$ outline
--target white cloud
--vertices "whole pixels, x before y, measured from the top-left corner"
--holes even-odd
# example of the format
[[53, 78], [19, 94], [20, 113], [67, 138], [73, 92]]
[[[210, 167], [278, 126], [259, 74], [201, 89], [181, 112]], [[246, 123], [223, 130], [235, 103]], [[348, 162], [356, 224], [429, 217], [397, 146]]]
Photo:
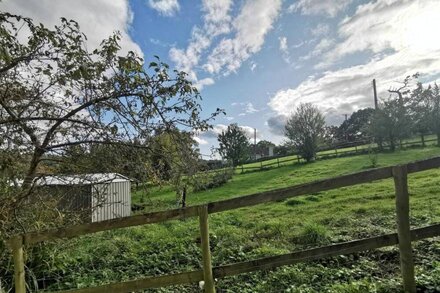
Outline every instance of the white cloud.
[[250, 114], [255, 113], [260, 111], [258, 110], [257, 110], [251, 102], [248, 102], [246, 105], [245, 112], [246, 110], [246, 113]]
[[288, 49], [287, 40], [287, 38], [285, 37], [280, 37], [279, 40], [279, 49], [281, 52], [283, 58], [286, 63], [290, 63], [290, 57]]
[[230, 27], [231, 17], [229, 14], [232, 4], [232, 0], [203, 0], [203, 5], [202, 9], [205, 13], [204, 17], [205, 23], [205, 27], [206, 33], [212, 37], [215, 36], [228, 33], [230, 32]]
[[388, 88], [395, 86], [395, 82], [403, 80], [406, 76], [419, 72], [424, 80], [432, 81], [437, 78], [440, 71], [440, 39], [435, 37], [440, 26], [440, 2], [432, 0], [414, 1], [406, 1], [389, 0], [373, 2], [359, 6], [355, 14], [340, 23], [338, 33], [342, 41], [336, 44], [331, 40], [326, 41], [322, 40], [314, 49], [315, 55], [322, 54], [324, 59], [316, 68], [323, 68], [352, 53], [363, 52], [375, 53], [369, 61], [364, 64], [324, 72], [321, 76], [311, 76], [294, 88], [280, 90], [270, 99], [269, 106], [278, 114], [288, 115], [301, 102], [310, 102], [316, 104], [327, 116], [327, 123], [335, 123], [342, 120], [342, 114], [349, 113], [358, 109], [373, 106], [372, 89], [371, 82], [372, 78], [377, 78], [379, 97], [388, 97]]
[[219, 1], [211, 0], [204, 0], [202, 10], [205, 12], [204, 17], [204, 23], [202, 29], [196, 26], [193, 28], [191, 38], [189, 44], [186, 49], [171, 48], [169, 52], [170, 58], [175, 63], [177, 68], [188, 73], [190, 79], [194, 81], [196, 85], [210, 85], [215, 82], [211, 79], [204, 78], [205, 83], [201, 84], [197, 77], [196, 68], [199, 64], [199, 60], [203, 52], [210, 47], [214, 38], [222, 34], [228, 33], [230, 30], [230, 24], [231, 18], [229, 14], [231, 8], [232, 2], [231, 0], [223, 0]]
[[299, 60], [303, 61], [311, 59], [312, 57], [316, 57], [319, 56], [329, 49], [330, 49], [331, 45], [332, 47], [335, 43], [336, 42], [332, 39], [326, 38], [322, 38], [317, 44], [313, 50], [306, 55], [299, 58]]
[[213, 128], [199, 134], [201, 135], [198, 136], [201, 136], [205, 138], [217, 138], [218, 135], [227, 130], [227, 125], [221, 124], [216, 124], [218, 125], [214, 125]]
[[88, 38], [87, 43], [89, 52], [98, 47], [103, 39], [108, 37], [115, 31], [120, 31], [122, 38], [120, 42], [123, 54], [131, 50], [137, 52], [142, 58], [143, 54], [140, 48], [131, 38], [128, 32], [133, 19], [133, 15], [127, 0], [116, 0], [112, 1], [102, 0], [91, 1], [85, 0], [78, 0], [74, 1], [68, 0], [59, 0], [55, 1], [47, 0], [34, 1], [20, 0], [7, 0], [0, 2], [0, 10], [21, 15], [32, 18], [36, 22], [40, 22], [49, 27], [60, 23], [60, 18], [64, 17], [68, 19], [72, 19], [78, 22], [81, 30]]
[[247, 0], [236, 19], [232, 22], [236, 37], [224, 39], [217, 45], [209, 56], [207, 61], [203, 66], [206, 71], [210, 73], [218, 73], [222, 72], [226, 75], [236, 71], [240, 67], [242, 62], [246, 60], [253, 54], [257, 53], [261, 48], [264, 43], [265, 35], [270, 31], [273, 23], [279, 14], [281, 6], [281, 0], [274, 0], [269, 2], [264, 0]]
[[261, 111], [260, 109], [256, 109], [252, 102], [234, 102], [230, 104], [232, 105], [230, 106], [240, 106], [244, 112], [240, 113], [239, 116], [244, 116], [248, 114], [252, 114]]
[[158, 39], [152, 38], [149, 39], [150, 43], [151, 43], [158, 46], [165, 47], [171, 47], [175, 45], [165, 42], [164, 42]]
[[180, 6], [177, 0], [149, 0], [148, 5], [153, 9], [159, 12], [161, 15], [166, 16], [173, 16], [180, 10]]
[[328, 24], [320, 23], [315, 27], [310, 30], [312, 36], [316, 37], [328, 34], [330, 31], [330, 27]]
[[193, 136], [193, 139], [198, 143], [196, 144], [203, 145], [207, 145], [208, 143], [208, 141], [197, 136]]
[[201, 80], [199, 80], [195, 83], [195, 87], [200, 91], [206, 86], [208, 85], [212, 85], [216, 82], [211, 78], [205, 78]]
[[[218, 135], [227, 130], [228, 126], [229, 125], [220, 124], [216, 124], [218, 125], [213, 126], [213, 128], [207, 131], [200, 134], [199, 137], [201, 136], [205, 138], [217, 138]], [[246, 135], [249, 139], [253, 139], [254, 135], [254, 128], [250, 126], [243, 125], [239, 125], [239, 126], [246, 134]], [[259, 138], [260, 134], [257, 130], [257, 138]]]
[[310, 102], [316, 104], [325, 114], [340, 115], [351, 112], [364, 107], [373, 107], [372, 89], [371, 82], [373, 78], [377, 78], [379, 96], [388, 96], [387, 89], [394, 85], [396, 81], [401, 81], [408, 75], [419, 72], [426, 78], [433, 76], [440, 71], [440, 52], [415, 59], [406, 59], [406, 52], [399, 52], [386, 57], [382, 59], [373, 59], [366, 64], [354, 66], [335, 71], [326, 71], [322, 77], [310, 77], [295, 88], [282, 90], [278, 91], [271, 99], [268, 104], [277, 114], [289, 115], [302, 102]]
[[[245, 133], [248, 138], [253, 141], [255, 133], [255, 129], [253, 127], [247, 126], [240, 126], [240, 127]], [[259, 141], [261, 137], [261, 134], [258, 130], [256, 133], [257, 142]]]
[[330, 0], [332, 1], [324, 0], [300, 0], [293, 4], [288, 7], [288, 12], [299, 12], [304, 15], [325, 15], [331, 17], [335, 17], [339, 12], [344, 10], [353, 0]]
[[250, 69], [253, 73], [257, 67], [257, 64], [255, 62], [251, 62]]
[[405, 50], [408, 54], [407, 59], [418, 58], [420, 55], [429, 54], [440, 49], [440, 38], [435, 37], [440, 26], [440, 2], [433, 0], [406, 1], [396, 0], [389, 0], [387, 1], [379, 1], [366, 4], [359, 6], [356, 12], [352, 17], [348, 17], [342, 21], [339, 27], [338, 33], [342, 41], [323, 57], [322, 67], [330, 65], [344, 56], [358, 52], [366, 51], [377, 53], [387, 50], [391, 50], [397, 52]]
[[288, 50], [287, 43], [287, 38], [285, 37], [280, 37], [279, 40], [279, 47], [280, 51], [284, 52]]

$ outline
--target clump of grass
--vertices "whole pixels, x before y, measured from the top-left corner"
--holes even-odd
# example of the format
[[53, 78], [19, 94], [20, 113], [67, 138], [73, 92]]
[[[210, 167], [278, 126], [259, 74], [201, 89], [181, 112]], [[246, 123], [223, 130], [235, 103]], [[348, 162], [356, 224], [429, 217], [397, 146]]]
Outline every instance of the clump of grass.
[[286, 204], [286, 205], [290, 206], [294, 206], [304, 204], [304, 202], [296, 199], [291, 199], [287, 201]]
[[313, 222], [310, 222], [305, 224], [300, 233], [300, 242], [303, 244], [319, 244], [328, 243], [330, 240], [330, 236], [328, 230], [323, 226], [317, 223]]
[[371, 145], [369, 145], [368, 150], [368, 158], [370, 162], [370, 166], [369, 164], [368, 168], [374, 168], [378, 167], [378, 156], [377, 152], [373, 149]]
[[367, 209], [363, 207], [359, 207], [361, 208], [357, 208], [355, 211], [355, 213], [359, 215], [363, 215], [367, 214]]
[[321, 199], [319, 197], [312, 195], [305, 198], [307, 199], [305, 200], [313, 202], [317, 202]]

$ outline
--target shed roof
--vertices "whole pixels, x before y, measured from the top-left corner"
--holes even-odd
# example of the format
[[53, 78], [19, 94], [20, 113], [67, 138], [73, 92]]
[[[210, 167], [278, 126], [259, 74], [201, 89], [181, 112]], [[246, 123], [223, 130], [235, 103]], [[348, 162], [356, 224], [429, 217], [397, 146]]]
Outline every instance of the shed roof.
[[129, 181], [129, 178], [117, 173], [96, 173], [92, 174], [85, 174], [63, 175], [56, 175], [44, 176], [40, 178], [36, 181], [36, 185], [42, 186], [47, 185], [45, 186], [56, 185], [84, 185], [104, 183], [122, 182]]

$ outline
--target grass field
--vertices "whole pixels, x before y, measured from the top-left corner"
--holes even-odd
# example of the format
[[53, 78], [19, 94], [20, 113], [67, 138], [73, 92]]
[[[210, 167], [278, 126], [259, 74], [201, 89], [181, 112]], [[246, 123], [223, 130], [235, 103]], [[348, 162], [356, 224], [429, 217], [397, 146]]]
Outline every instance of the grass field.
[[[395, 232], [394, 191], [392, 179], [308, 195], [273, 203], [210, 215], [210, 235], [214, 266], [313, 247], [387, 233]], [[88, 286], [161, 274], [199, 269], [201, 256], [197, 218], [183, 221], [171, 221], [166, 223], [105, 232], [41, 247], [38, 256], [28, 261], [28, 265], [35, 272], [35, 280], [41, 284], [44, 280], [51, 290]], [[216, 284], [219, 292], [400, 292], [400, 282], [398, 252], [395, 247], [284, 267], [271, 271], [245, 274], [220, 280]], [[355, 156], [318, 161], [310, 164], [289, 165], [267, 171], [248, 173], [235, 175], [231, 181], [218, 188], [188, 195], [188, 205], [209, 202], [288, 186], [363, 170], [370, 166], [368, 155]], [[409, 175], [409, 183], [411, 202], [411, 224], [413, 228], [440, 222], [440, 170], [432, 170]], [[437, 239], [416, 242], [415, 249], [417, 284], [421, 292], [438, 292], [440, 288], [440, 244]], [[175, 208], [175, 194], [170, 187], [154, 187], [146, 194], [141, 190], [134, 194], [133, 202], [144, 206], [144, 212]], [[440, 155], [440, 147], [426, 147], [377, 155], [381, 167]], [[200, 292], [196, 285], [164, 288], [153, 292]]]
[[[258, 168], [264, 166], [270, 165], [273, 167], [280, 165], [285, 165], [292, 164], [297, 162], [297, 155], [293, 155], [284, 157], [266, 160], [262, 162], [255, 162], [241, 165], [236, 168], [239, 172], [241, 167], [246, 168]], [[356, 150], [360, 153], [363, 151], [367, 151], [371, 147], [377, 147], [377, 144], [367, 144], [354, 147], [350, 147], [340, 148], [336, 151], [333, 149], [321, 151], [317, 153], [318, 157], [327, 155], [339, 153], [340, 154], [346, 152], [351, 152]], [[426, 145], [434, 145], [436, 142], [436, 135], [428, 135], [425, 137]], [[413, 138], [407, 139], [402, 142], [406, 143], [417, 143], [421, 144], [421, 137], [415, 137]], [[304, 162], [304, 159], [299, 161]]]

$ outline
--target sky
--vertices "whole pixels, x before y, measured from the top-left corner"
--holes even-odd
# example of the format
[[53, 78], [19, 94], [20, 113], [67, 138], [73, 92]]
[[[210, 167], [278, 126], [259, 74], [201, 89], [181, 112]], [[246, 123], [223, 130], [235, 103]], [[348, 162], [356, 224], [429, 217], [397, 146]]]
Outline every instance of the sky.
[[388, 89], [395, 87], [408, 75], [420, 72], [420, 81], [428, 83], [440, 80], [440, 39], [437, 34], [440, 27], [440, 1], [436, 0], [248, 0], [111, 0], [38, 0], [2, 0], [0, 10], [23, 15], [49, 26], [59, 23], [60, 16], [76, 20], [88, 38], [87, 47], [92, 48], [99, 46], [100, 41], [116, 30], [122, 33], [121, 44], [124, 52], [135, 51], [150, 62], [155, 54], [173, 68], [185, 71], [201, 92], [203, 115], [207, 116], [220, 107], [227, 113], [213, 121], [213, 129], [196, 137], [202, 153], [208, 155], [217, 144], [216, 136], [231, 123], [238, 123], [252, 137], [253, 129], [257, 129], [257, 138], [271, 141], [277, 144], [284, 140], [283, 129], [285, 121], [300, 103], [309, 102], [315, 104], [324, 114], [328, 125], [338, 125], [343, 121], [344, 115], [360, 109], [373, 106], [372, 79], [376, 79], [379, 98], [388, 99]]

